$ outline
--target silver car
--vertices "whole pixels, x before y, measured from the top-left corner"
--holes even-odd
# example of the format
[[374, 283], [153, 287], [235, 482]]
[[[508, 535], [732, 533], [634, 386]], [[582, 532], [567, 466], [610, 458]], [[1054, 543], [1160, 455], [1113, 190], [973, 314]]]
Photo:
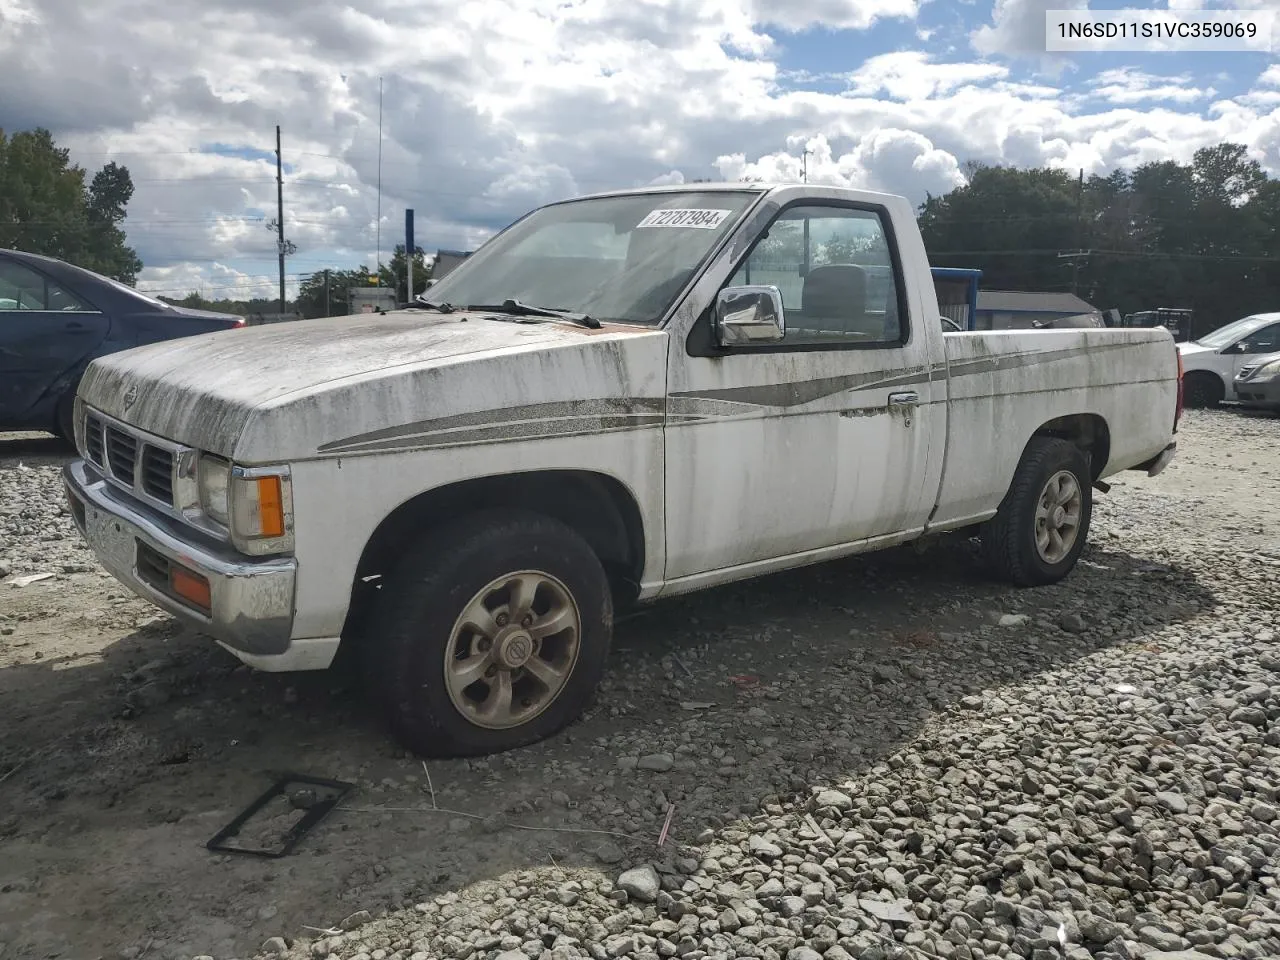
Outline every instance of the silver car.
[[1233, 386], [1237, 398], [1243, 406], [1272, 410], [1280, 410], [1280, 351], [1250, 359], [1240, 367], [1234, 379]]

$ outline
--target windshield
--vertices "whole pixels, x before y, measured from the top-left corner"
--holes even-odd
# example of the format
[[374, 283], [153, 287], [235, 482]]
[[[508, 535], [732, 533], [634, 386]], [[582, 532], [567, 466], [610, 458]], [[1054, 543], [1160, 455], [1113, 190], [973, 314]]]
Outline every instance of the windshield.
[[1250, 316], [1226, 325], [1211, 332], [1198, 340], [1198, 344], [1215, 349], [1219, 349], [1256, 330], [1268, 322], [1266, 317]]
[[680, 291], [759, 193], [745, 190], [638, 194], [572, 201], [541, 208], [490, 240], [424, 295], [432, 303], [448, 303], [459, 309], [470, 306], [498, 306], [509, 300], [584, 314], [598, 319], [643, 324], [657, 324]]

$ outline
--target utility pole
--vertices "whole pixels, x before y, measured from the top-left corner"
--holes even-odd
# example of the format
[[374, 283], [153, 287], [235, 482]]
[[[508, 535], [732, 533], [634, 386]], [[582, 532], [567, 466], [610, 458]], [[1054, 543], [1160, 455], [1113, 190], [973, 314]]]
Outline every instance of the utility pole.
[[377, 287], [381, 286], [380, 232], [381, 224], [381, 189], [382, 155], [383, 95], [383, 78], [379, 77], [379, 107], [378, 150], [376, 236]]
[[414, 299], [413, 271], [415, 246], [414, 233], [414, 212], [412, 208], [407, 208], [405, 212], [405, 235], [406, 267], [407, 277], [406, 304], [412, 303]]
[[[1081, 252], [1082, 236], [1082, 209], [1084, 172], [1081, 168], [1078, 182], [1076, 220], [1076, 240], [1075, 245], [1077, 253]], [[1077, 294], [1080, 257], [1075, 257], [1072, 262], [1073, 266], [1072, 279], [1072, 295]]]
[[807, 183], [807, 158], [811, 151], [806, 146], [802, 154], [802, 182]]
[[330, 288], [329, 284], [330, 278], [330, 272], [329, 268], [324, 268], [324, 275], [325, 317], [331, 316], [330, 297]]
[[278, 260], [279, 268], [279, 311], [283, 319], [286, 307], [285, 270], [285, 253], [283, 199], [282, 161], [281, 144], [281, 129], [278, 124], [276, 128], [277, 188], [278, 200], [277, 223]]
[[1070, 259], [1072, 264], [1071, 294], [1076, 295], [1078, 291], [1080, 261], [1088, 256], [1090, 252], [1081, 248], [1083, 223], [1082, 215], [1084, 170], [1081, 169], [1078, 180], [1075, 228], [1075, 249], [1070, 252], [1058, 254], [1058, 259]]

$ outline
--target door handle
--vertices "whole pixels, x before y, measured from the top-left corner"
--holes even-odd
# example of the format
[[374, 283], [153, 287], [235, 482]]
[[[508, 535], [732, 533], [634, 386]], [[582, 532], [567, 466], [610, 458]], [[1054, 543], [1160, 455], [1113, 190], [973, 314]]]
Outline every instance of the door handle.
[[890, 411], [897, 410], [902, 412], [904, 426], [911, 427], [914, 409], [919, 405], [920, 398], [918, 393], [914, 391], [907, 391], [889, 394], [888, 401]]

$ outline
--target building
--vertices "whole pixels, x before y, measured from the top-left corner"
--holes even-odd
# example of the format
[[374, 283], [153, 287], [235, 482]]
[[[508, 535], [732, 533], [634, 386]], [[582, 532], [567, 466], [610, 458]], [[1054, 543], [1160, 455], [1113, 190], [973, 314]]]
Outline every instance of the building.
[[384, 311], [389, 311], [397, 309], [397, 300], [395, 291], [391, 287], [362, 286], [348, 288], [348, 314], [372, 313], [380, 309]]
[[436, 280], [441, 279], [458, 266], [461, 262], [471, 255], [471, 251], [438, 250], [429, 275], [431, 279]]
[[982, 270], [971, 268], [932, 267], [932, 272], [937, 300], [941, 314], [954, 322], [964, 330], [976, 329], [979, 286]]
[[1040, 322], [1066, 317], [1097, 312], [1095, 307], [1073, 294], [1066, 293], [994, 290], [980, 289], [977, 293], [976, 326], [977, 330], [1027, 329]]

